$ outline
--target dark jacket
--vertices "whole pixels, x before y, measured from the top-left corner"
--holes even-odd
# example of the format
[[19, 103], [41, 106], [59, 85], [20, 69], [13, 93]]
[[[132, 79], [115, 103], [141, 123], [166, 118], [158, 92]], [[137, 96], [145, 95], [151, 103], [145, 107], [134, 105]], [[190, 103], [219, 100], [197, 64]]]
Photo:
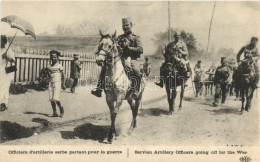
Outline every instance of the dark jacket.
[[73, 78], [80, 78], [80, 69], [81, 71], [80, 62], [77, 60], [72, 60], [71, 63], [71, 69], [70, 73], [71, 71], [70, 77]]
[[129, 42], [128, 48], [124, 48], [123, 51], [123, 56], [124, 58], [131, 57], [132, 60], [137, 60], [135, 59], [140, 58], [140, 56], [143, 52], [142, 44], [141, 41], [140, 37], [134, 34], [123, 34], [118, 37], [120, 39], [118, 40], [127, 39]]

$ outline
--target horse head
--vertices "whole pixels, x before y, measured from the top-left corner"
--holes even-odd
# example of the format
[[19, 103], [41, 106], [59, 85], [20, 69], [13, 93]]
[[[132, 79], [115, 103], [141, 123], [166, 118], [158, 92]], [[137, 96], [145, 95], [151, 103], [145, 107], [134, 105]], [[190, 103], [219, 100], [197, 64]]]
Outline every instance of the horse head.
[[103, 66], [105, 62], [112, 63], [114, 59], [115, 58], [119, 55], [117, 41], [116, 30], [115, 33], [113, 35], [107, 34], [104, 35], [100, 30], [100, 34], [101, 38], [99, 42], [98, 49], [98, 51], [96, 53], [96, 61], [98, 65]]
[[254, 61], [251, 59], [247, 59], [243, 60], [241, 64], [241, 68], [240, 69], [242, 74], [250, 74], [254, 73], [254, 69], [253, 65]]

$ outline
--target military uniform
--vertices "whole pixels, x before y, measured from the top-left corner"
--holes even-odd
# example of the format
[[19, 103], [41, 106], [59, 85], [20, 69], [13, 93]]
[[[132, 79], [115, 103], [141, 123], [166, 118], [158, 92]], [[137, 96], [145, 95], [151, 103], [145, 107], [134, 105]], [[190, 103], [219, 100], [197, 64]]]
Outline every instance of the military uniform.
[[[257, 58], [259, 58], [259, 55], [258, 50], [256, 46], [251, 46], [253, 45], [249, 44], [241, 48], [237, 55], [237, 60], [238, 64], [240, 62], [240, 58], [243, 53], [244, 53], [244, 59]], [[257, 64], [256, 61], [253, 65], [255, 70], [256, 76], [256, 85], [259, 81], [259, 69]], [[240, 68], [239, 66], [238, 69]]]
[[70, 73], [71, 71], [70, 78], [74, 79], [73, 80], [73, 84], [71, 88], [71, 92], [74, 93], [75, 91], [75, 87], [76, 87], [78, 83], [78, 79], [80, 78], [80, 71], [81, 69], [79, 59], [78, 61], [79, 55], [75, 54], [74, 53], [74, 58], [78, 58], [71, 61], [71, 68]]
[[[190, 72], [191, 74], [191, 68], [189, 64], [189, 63], [186, 58], [189, 55], [188, 50], [185, 43], [183, 41], [179, 40], [178, 41], [174, 41], [170, 43], [167, 45], [164, 57], [165, 57], [165, 61], [160, 68], [160, 75], [161, 77], [164, 76], [164, 66], [168, 63], [172, 63], [177, 62], [181, 69], [182, 68], [183, 68], [185, 72]], [[159, 83], [155, 83], [161, 87], [163, 87], [163, 82], [162, 78], [161, 78]], [[186, 77], [190, 77], [187, 73], [186, 75], [185, 73]]]
[[[133, 34], [131, 30], [123, 32], [125, 33], [119, 36], [118, 37], [118, 44], [120, 47], [122, 51], [122, 58], [123, 64], [127, 70], [128, 68], [130, 73], [132, 71], [134, 76], [130, 76], [135, 78], [137, 82], [136, 84], [132, 83], [132, 85], [137, 85], [136, 87], [131, 86], [131, 90], [135, 90], [134, 93], [133, 97], [137, 97], [139, 89], [140, 89], [141, 78], [140, 65], [137, 60], [143, 52], [142, 44], [141, 41], [140, 37], [134, 34]], [[105, 75], [106, 71], [105, 66], [103, 66], [100, 73], [99, 82], [97, 88], [91, 92], [94, 95], [98, 97], [102, 97], [102, 91], [105, 87]], [[122, 21], [123, 27], [123, 31], [125, 24], [130, 25], [132, 28], [132, 23], [131, 18], [123, 18]], [[129, 30], [129, 26], [128, 27]]]
[[[119, 46], [122, 40], [123, 41], [127, 42], [127, 46], [123, 47], [121, 45], [123, 51], [122, 55], [124, 62], [124, 66], [125, 64], [126, 68], [132, 69], [135, 75], [139, 76], [141, 75], [140, 70], [140, 65], [137, 61], [138, 57], [139, 59], [143, 51], [142, 45], [140, 37], [132, 33], [130, 34], [123, 34], [118, 37], [119, 42]], [[131, 61], [129, 63], [128, 58], [129, 56], [131, 59]]]
[[[225, 103], [226, 97], [227, 97], [228, 89], [228, 80], [231, 74], [231, 70], [230, 69], [227, 65], [222, 63], [222, 65], [218, 67], [217, 68], [215, 74], [214, 83], [216, 87], [215, 94], [215, 102], [212, 104], [216, 107], [219, 102], [220, 95], [222, 94], [222, 102], [220, 103]], [[226, 60], [222, 56], [221, 60], [222, 62]]]

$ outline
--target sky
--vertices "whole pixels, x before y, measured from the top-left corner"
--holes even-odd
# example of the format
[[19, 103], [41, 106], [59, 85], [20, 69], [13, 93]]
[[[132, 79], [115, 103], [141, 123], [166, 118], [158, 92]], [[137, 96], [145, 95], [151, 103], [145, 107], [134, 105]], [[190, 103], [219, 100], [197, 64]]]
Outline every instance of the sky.
[[[122, 17], [131, 17], [134, 24], [133, 30], [135, 34], [140, 35], [144, 48], [145, 54], [153, 54], [156, 48], [151, 39], [154, 38], [155, 33], [165, 31], [168, 26], [168, 2], [164, 1], [159, 2], [155, 1], [135, 2], [119, 2], [115, 1], [109, 2], [99, 2], [79, 1], [75, 2], [67, 1], [41, 1], [35, 2], [29, 1], [25, 2], [21, 1], [1, 1], [1, 17], [9, 15], [17, 15], [29, 21], [34, 27], [36, 34], [46, 32], [54, 35], [56, 27], [60, 24], [72, 27], [77, 27], [84, 21], [90, 24], [94, 24], [101, 21], [106, 22], [109, 26], [111, 31], [107, 31], [111, 33], [116, 30], [118, 34], [122, 34], [121, 21]], [[252, 36], [260, 37], [260, 2], [239, 2], [217, 1], [213, 20], [210, 41], [210, 48], [232, 48], [237, 51], [250, 40]], [[184, 29], [186, 31], [194, 34], [201, 48], [206, 48], [209, 30], [209, 26], [214, 3], [213, 1], [193, 2], [180, 2], [174, 1], [170, 3], [171, 22], [171, 26], [180, 30]], [[1, 23], [1, 33], [9, 31], [9, 27], [5, 24]]]

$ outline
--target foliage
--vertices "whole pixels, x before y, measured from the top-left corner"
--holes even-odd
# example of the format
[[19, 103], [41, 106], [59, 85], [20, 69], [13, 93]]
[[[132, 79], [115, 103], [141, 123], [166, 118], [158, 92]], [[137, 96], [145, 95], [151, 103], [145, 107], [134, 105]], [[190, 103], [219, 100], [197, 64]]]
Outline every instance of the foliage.
[[[195, 57], [195, 56], [199, 55], [199, 51], [197, 45], [197, 41], [193, 34], [187, 32], [183, 30], [181, 32], [181, 37], [184, 42], [185, 42], [188, 49], [190, 55], [188, 56], [191, 58]], [[168, 30], [167, 30], [163, 32], [157, 32], [152, 40], [157, 46], [158, 47], [155, 55], [162, 55], [162, 53], [161, 53], [163, 49], [168, 43]], [[172, 28], [171, 29], [171, 33], [175, 33], [174, 32], [177, 30]], [[173, 38], [172, 34], [171, 35], [171, 39]]]
[[48, 87], [48, 86], [50, 79], [50, 73], [48, 68], [44, 68], [40, 70], [39, 79], [38, 77], [39, 85], [40, 86], [42, 90], [46, 90]]
[[26, 85], [19, 83], [11, 83], [9, 91], [10, 94], [17, 94], [15, 95], [19, 94], [23, 94], [27, 92], [28, 91], [28, 87]]
[[74, 79], [68, 78], [65, 79], [65, 84], [66, 88], [71, 88], [73, 84], [74, 81], [72, 80]]

